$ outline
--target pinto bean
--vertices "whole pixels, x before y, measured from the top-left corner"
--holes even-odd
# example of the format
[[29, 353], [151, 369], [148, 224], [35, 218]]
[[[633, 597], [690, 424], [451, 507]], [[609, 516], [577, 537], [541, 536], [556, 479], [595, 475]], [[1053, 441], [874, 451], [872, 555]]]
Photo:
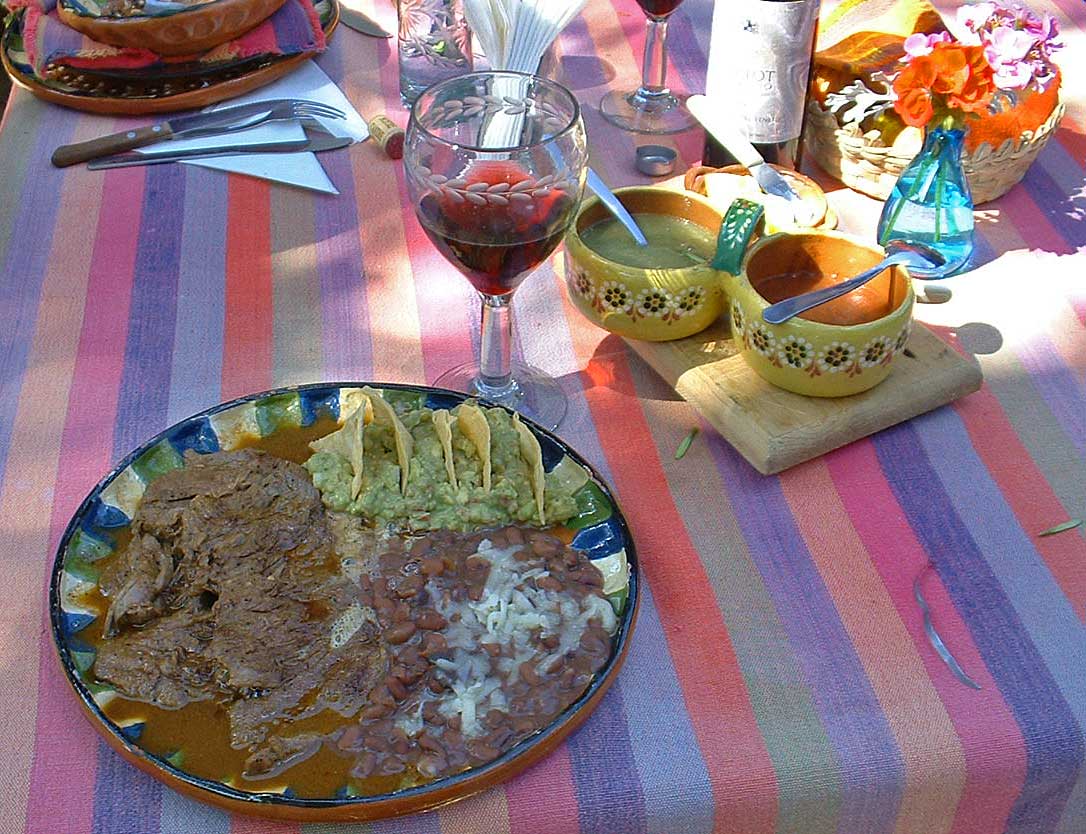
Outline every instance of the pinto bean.
[[422, 589], [425, 582], [424, 577], [416, 575], [401, 578], [397, 584], [395, 594], [401, 599], [409, 599], [417, 595]]
[[445, 567], [444, 562], [439, 558], [431, 556], [423, 560], [420, 565], [420, 572], [426, 576], [440, 576], [444, 573]]
[[381, 761], [378, 771], [381, 775], [395, 775], [406, 771], [406, 764], [404, 760], [398, 756], [390, 754]]
[[443, 755], [433, 754], [421, 755], [416, 766], [419, 773], [424, 777], [433, 778], [445, 772], [449, 767], [449, 761]]
[[373, 773], [377, 766], [378, 761], [377, 757], [373, 752], [365, 751], [358, 756], [351, 770], [351, 776], [356, 778], [363, 779], [369, 776]]
[[501, 645], [497, 643], [491, 643], [480, 643], [480, 647], [492, 658], [500, 656], [502, 649]]
[[490, 746], [500, 751], [505, 748], [509, 741], [514, 738], [515, 734], [513, 730], [507, 726], [500, 726], [486, 736], [486, 743]]
[[408, 691], [403, 682], [393, 675], [389, 675], [385, 680], [385, 684], [397, 701], [401, 701], [407, 697]]
[[430, 731], [426, 730], [418, 738], [417, 742], [420, 748], [425, 751], [445, 756], [445, 748], [435, 736]]
[[380, 703], [371, 703], [362, 709], [359, 713], [359, 717], [364, 720], [371, 720], [381, 718], [387, 715], [392, 709], [391, 705]]
[[448, 624], [446, 619], [436, 611], [432, 609], [424, 609], [415, 615], [414, 621], [417, 627], [426, 630], [436, 631], [442, 629]]
[[557, 649], [560, 644], [560, 636], [553, 634], [541, 636], [540, 642], [543, 647], [550, 651]]
[[416, 627], [414, 623], [409, 620], [398, 623], [385, 631], [384, 636], [386, 641], [394, 645], [398, 645], [404, 643], [414, 635], [416, 631]]
[[441, 634], [434, 632], [430, 632], [423, 636], [422, 649], [422, 654], [428, 658], [432, 658], [446, 652], [448, 648], [447, 640]]
[[563, 583], [553, 576], [554, 575], [546, 575], [535, 577], [535, 584], [539, 589], [557, 592], [563, 591]]
[[538, 674], [532, 661], [524, 661], [518, 667], [520, 675], [527, 683], [533, 686], [538, 686], [542, 681]]
[[557, 552], [561, 545], [558, 541], [546, 536], [537, 536], [532, 539], [531, 546], [532, 551], [536, 556], [545, 557]]
[[341, 750], [351, 750], [361, 742], [362, 734], [362, 727], [356, 723], [347, 727], [336, 742], [336, 746]]
[[524, 535], [522, 530], [517, 527], [509, 527], [505, 529], [506, 538], [511, 545], [518, 545], [524, 543]]

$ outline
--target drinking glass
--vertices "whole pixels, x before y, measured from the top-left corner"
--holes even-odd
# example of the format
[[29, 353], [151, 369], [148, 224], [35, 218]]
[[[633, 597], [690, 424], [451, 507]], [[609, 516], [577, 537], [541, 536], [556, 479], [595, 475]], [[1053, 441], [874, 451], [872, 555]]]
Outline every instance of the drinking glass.
[[548, 427], [556, 427], [566, 412], [566, 397], [556, 382], [540, 369], [512, 362], [512, 296], [519, 284], [558, 247], [579, 206], [587, 165], [586, 140], [579, 107], [572, 93], [555, 81], [510, 71], [487, 71], [451, 78], [426, 89], [413, 105], [407, 131], [404, 158], [408, 189], [419, 223], [438, 250], [479, 292], [482, 303], [479, 361], [454, 368], [437, 378], [437, 385], [474, 394], [517, 410]]
[[409, 106], [426, 87], [442, 79], [471, 72], [473, 59], [471, 32], [463, 13], [462, 0], [397, 0], [399, 73], [401, 100]]
[[647, 29], [641, 86], [633, 92], [612, 91], [603, 98], [600, 104], [600, 112], [606, 120], [627, 131], [651, 134], [666, 134], [682, 132], [694, 126], [695, 120], [666, 85], [667, 57], [666, 43], [668, 18], [683, 0], [637, 0], [647, 17]]

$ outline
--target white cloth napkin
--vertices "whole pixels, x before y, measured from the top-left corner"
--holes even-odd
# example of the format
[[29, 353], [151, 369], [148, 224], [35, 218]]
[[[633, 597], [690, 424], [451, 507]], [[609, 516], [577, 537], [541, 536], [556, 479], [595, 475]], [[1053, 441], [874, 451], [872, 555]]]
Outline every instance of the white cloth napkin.
[[[287, 76], [254, 92], [208, 108], [212, 110], [236, 104], [283, 98], [301, 98], [326, 103], [346, 112], [346, 119], [321, 119], [321, 124], [336, 136], [348, 137], [358, 142], [368, 139], [369, 133], [364, 120], [334, 83], [311, 59]], [[184, 160], [184, 164], [243, 174], [325, 193], [338, 194], [337, 190], [313, 152], [253, 154], [204, 159]], [[302, 126], [293, 122], [274, 122], [230, 135], [230, 141], [239, 145], [257, 145], [306, 138]], [[222, 144], [222, 137], [203, 137], [198, 139], [175, 140], [141, 149], [143, 153], [152, 154], [189, 148], [215, 147]]]

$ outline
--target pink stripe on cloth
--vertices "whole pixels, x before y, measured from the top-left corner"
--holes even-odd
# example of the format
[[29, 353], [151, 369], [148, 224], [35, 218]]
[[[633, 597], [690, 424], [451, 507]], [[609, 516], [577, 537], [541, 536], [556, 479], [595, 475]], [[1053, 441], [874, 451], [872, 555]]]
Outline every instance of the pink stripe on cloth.
[[68, 26], [59, 18], [56, 11], [43, 8], [41, 0], [14, 0], [26, 6], [24, 22], [24, 42], [28, 57], [36, 73], [42, 77], [60, 67], [94, 70], [138, 69], [151, 66], [195, 62], [208, 66], [261, 55], [290, 55], [324, 51], [326, 39], [312, 0], [288, 0], [271, 17], [238, 38], [203, 53], [187, 56], [161, 56], [149, 50], [108, 45], [85, 37]]
[[[1019, 725], [989, 672], [967, 627], [934, 571], [925, 575], [922, 588], [939, 632], [960, 663], [982, 687], [978, 693], [957, 681], [929, 644], [923, 629], [921, 613], [913, 596], [913, 582], [926, 564], [926, 553], [882, 472], [873, 444], [867, 438], [830, 453], [824, 461], [846, 511], [918, 651], [920, 659], [956, 732], [965, 766], [961, 794], [950, 829], [953, 834], [982, 834], [1003, 829], [1026, 776], [1026, 750]], [[910, 686], [904, 678], [900, 685]]]
[[[143, 200], [131, 198], [144, 192], [144, 172], [141, 168], [112, 172], [105, 177], [101, 204], [112, 208], [99, 214], [86, 301], [61, 444], [50, 540], [56, 542], [81, 498], [113, 462], [112, 435], [97, 428], [114, 424], [124, 355], [114, 349], [119, 335], [127, 332], [130, 297]], [[61, 671], [53, 650], [43, 652], [39, 666], [38, 707], [26, 834], [80, 834], [91, 831], [95, 794], [97, 736], [84, 719]]]

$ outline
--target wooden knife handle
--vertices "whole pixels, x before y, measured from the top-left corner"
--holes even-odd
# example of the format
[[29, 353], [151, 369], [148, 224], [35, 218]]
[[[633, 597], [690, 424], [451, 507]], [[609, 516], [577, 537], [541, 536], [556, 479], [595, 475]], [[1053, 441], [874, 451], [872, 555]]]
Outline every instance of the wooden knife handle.
[[60, 146], [52, 153], [51, 161], [55, 167], [65, 167], [97, 158], [127, 151], [169, 138], [172, 134], [169, 122], [114, 134], [79, 143]]

